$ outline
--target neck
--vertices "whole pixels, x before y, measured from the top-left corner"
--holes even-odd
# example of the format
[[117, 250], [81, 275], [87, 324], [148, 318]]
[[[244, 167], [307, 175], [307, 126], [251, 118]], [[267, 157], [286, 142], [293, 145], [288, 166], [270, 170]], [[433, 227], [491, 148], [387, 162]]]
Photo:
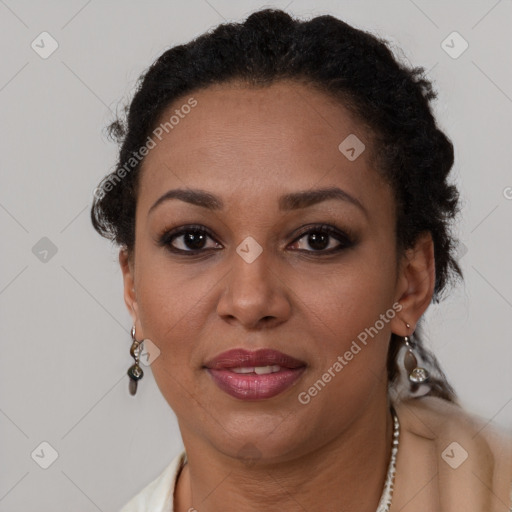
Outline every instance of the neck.
[[175, 492], [175, 512], [227, 512], [243, 510], [249, 512], [265, 510], [269, 512], [316, 510], [357, 510], [361, 512], [375, 512], [382, 493], [391, 454], [393, 424], [388, 400], [381, 400], [378, 407], [369, 407], [338, 436], [324, 444], [320, 448], [292, 459], [281, 460], [277, 462], [260, 459], [250, 465], [214, 450], [211, 445], [199, 443], [197, 438], [188, 439], [184, 436], [188, 462], [181, 472]]

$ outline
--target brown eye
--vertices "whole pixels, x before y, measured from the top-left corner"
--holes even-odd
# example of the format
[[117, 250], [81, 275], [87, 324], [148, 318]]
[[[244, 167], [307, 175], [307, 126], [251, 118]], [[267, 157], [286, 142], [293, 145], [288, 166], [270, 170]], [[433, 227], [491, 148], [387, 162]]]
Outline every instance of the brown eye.
[[[332, 226], [326, 225], [322, 225], [320, 226], [314, 227], [303, 233], [301, 235], [294, 243], [294, 249], [309, 252], [319, 252], [330, 253], [350, 247], [353, 245], [352, 240], [345, 234]], [[298, 247], [301, 243], [304, 248]], [[307, 247], [311, 248], [313, 250], [309, 250]]]
[[[204, 250], [216, 249], [220, 246], [211, 236], [208, 230], [201, 226], [189, 226], [166, 232], [159, 238], [159, 245], [167, 247], [171, 252], [182, 253], [193, 253], [200, 252]], [[209, 238], [212, 242], [208, 247], [207, 245]]]

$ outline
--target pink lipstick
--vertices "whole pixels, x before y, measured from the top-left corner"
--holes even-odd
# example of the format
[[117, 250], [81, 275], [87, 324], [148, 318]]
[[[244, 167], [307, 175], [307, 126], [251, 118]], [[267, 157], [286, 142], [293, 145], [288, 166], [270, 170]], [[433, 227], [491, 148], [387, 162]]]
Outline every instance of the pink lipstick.
[[299, 379], [306, 367], [306, 363], [281, 352], [270, 349], [260, 349], [252, 352], [242, 349], [235, 349], [222, 353], [209, 361], [204, 365], [218, 387], [233, 397], [244, 400], [257, 400], [270, 398], [279, 394], [289, 388]]

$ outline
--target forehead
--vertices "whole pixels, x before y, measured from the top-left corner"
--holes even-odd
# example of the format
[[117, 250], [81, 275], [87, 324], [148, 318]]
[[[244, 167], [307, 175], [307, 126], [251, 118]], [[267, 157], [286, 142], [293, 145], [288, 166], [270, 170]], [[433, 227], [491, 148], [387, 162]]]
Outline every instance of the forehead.
[[[370, 141], [365, 129], [340, 102], [310, 86], [296, 82], [284, 81], [265, 87], [247, 87], [237, 83], [221, 84], [198, 90], [176, 101], [166, 109], [159, 121], [160, 127], [173, 118], [143, 162], [139, 193], [141, 201], [149, 203], [170, 188], [183, 187], [206, 188], [217, 194], [237, 189], [255, 200], [264, 194], [325, 186], [342, 186], [363, 200], [372, 201], [372, 196], [382, 193], [383, 183], [376, 171], [368, 167]], [[196, 102], [193, 108], [183, 107]]]
[[[328, 147], [337, 150], [339, 144], [349, 133], [357, 134], [362, 141], [368, 138], [363, 128], [351, 116], [349, 112], [340, 102], [310, 86], [291, 81], [281, 81], [265, 87], [247, 87], [237, 82], [219, 84], [198, 90], [173, 102], [163, 113], [157, 125], [163, 127], [172, 118], [174, 124], [167, 129], [158, 145], [163, 151], [172, 149], [175, 158], [182, 158], [192, 147], [202, 155], [209, 152], [221, 153], [220, 148], [262, 152], [267, 154], [280, 147], [282, 152], [289, 149], [302, 158], [308, 153], [324, 151]], [[198, 103], [193, 109], [185, 108], [191, 97]], [[280, 156], [273, 151], [272, 158]], [[181, 110], [189, 112], [179, 116]], [[153, 159], [148, 155], [148, 163]]]

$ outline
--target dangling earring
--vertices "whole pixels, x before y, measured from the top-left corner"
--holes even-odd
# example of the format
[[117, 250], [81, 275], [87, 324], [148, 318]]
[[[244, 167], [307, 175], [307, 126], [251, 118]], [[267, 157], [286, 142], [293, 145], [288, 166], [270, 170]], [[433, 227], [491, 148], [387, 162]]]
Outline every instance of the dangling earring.
[[142, 350], [144, 340], [137, 341], [135, 337], [135, 326], [133, 326], [131, 330], [131, 335], [133, 342], [130, 351], [130, 355], [135, 359], [135, 364], [130, 367], [127, 373], [130, 378], [129, 387], [129, 391], [132, 396], [136, 394], [138, 381], [143, 377], [143, 370], [140, 368], [139, 363], [140, 354]]
[[[412, 394], [415, 393], [421, 385], [427, 383], [430, 377], [429, 373], [425, 368], [418, 366], [418, 361], [416, 356], [413, 351], [414, 347], [407, 335], [403, 339], [403, 340], [407, 350], [404, 357], [404, 366], [407, 372]], [[410, 324], [406, 323], [407, 328], [410, 328]]]

